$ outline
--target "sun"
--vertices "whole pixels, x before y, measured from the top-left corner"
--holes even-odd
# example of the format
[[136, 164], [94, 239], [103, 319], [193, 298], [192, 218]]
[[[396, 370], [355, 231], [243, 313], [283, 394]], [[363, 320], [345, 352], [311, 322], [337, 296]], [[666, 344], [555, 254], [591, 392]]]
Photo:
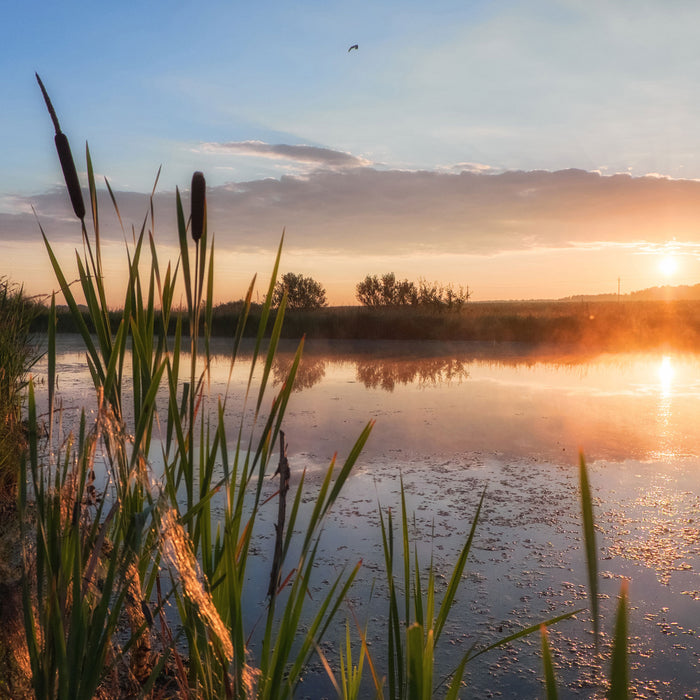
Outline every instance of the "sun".
[[669, 277], [673, 276], [676, 272], [678, 268], [678, 263], [676, 259], [673, 255], [666, 255], [661, 258], [658, 264], [659, 270], [665, 277]]

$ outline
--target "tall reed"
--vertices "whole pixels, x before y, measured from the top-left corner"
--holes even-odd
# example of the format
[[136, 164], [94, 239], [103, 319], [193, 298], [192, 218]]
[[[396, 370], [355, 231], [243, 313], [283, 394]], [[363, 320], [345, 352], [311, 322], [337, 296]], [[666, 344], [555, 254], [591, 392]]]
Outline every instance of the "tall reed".
[[38, 358], [38, 352], [31, 340], [31, 324], [39, 309], [39, 305], [25, 295], [22, 288], [14, 284], [6, 278], [0, 278], [0, 508], [14, 504], [21, 456], [26, 440], [21, 420], [21, 411], [24, 391], [29, 371]]
[[[324, 520], [346, 481], [372, 426], [368, 424], [342, 466], [330, 464], [309, 520], [297, 522], [305, 481], [297, 488], [277, 562], [283, 574], [279, 588], [269, 599], [258, 660], [251, 659], [242, 602], [250, 583], [246, 568], [255, 539], [265, 477], [280, 431], [301, 354], [301, 343], [284, 385], [268, 406], [266, 395], [287, 301], [283, 298], [269, 337], [265, 340], [282, 243], [277, 256], [260, 319], [239, 428], [232, 443], [223, 421], [229, 396], [208, 396], [215, 249], [206, 229], [206, 186], [202, 173], [192, 176], [191, 215], [186, 218], [180, 191], [176, 191], [177, 227], [180, 255], [177, 264], [161, 265], [155, 243], [152, 197], [141, 227], [125, 250], [128, 274], [121, 319], [113, 330], [102, 265], [97, 189], [90, 154], [86, 152], [92, 233], [79, 213], [84, 255], [76, 254], [77, 278], [95, 331], [93, 335], [81, 314], [78, 301], [43, 229], [42, 234], [59, 287], [82, 337], [99, 408], [96, 421], [91, 424], [83, 413], [77, 437], [59, 435], [60, 415], [55, 411], [55, 302], [49, 320], [49, 445], [43, 446], [33, 386], [29, 395], [30, 450], [24, 465], [21, 507], [26, 519], [34, 512], [34, 525], [23, 534], [36, 544], [26, 551], [24, 610], [36, 697], [90, 697], [115, 679], [122, 688], [134, 683], [145, 691], [162, 682], [163, 669], [172, 668], [182, 691], [202, 697], [290, 697], [316, 645], [328, 629], [360, 566], [336, 578], [313, 612], [307, 633], [298, 632], [308, 601], [307, 593]], [[167, 335], [178, 283], [184, 285], [189, 338], [183, 334], [182, 314], [178, 314], [174, 336]], [[255, 286], [252, 280], [234, 337], [231, 355], [232, 373]], [[225, 494], [225, 513], [219, 522], [211, 511], [215, 494]], [[303, 529], [292, 567], [286, 562], [296, 527]], [[116, 625], [125, 616], [132, 633], [120, 641]], [[41, 86], [58, 134], [60, 130], [46, 90]], [[104, 483], [97, 483], [97, 462], [104, 464]], [[181, 661], [178, 645], [185, 644], [187, 664]], [[67, 186], [74, 195], [75, 181], [67, 176]], [[105, 184], [121, 221], [109, 182]], [[170, 633], [175, 615], [179, 634]], [[58, 147], [62, 165], [68, 151]]]

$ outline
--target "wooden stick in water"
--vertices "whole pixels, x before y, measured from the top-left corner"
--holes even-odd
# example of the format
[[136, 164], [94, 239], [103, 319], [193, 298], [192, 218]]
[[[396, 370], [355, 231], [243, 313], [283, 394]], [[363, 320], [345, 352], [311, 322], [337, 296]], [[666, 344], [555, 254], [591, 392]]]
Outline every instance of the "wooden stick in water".
[[278, 466], [275, 475], [280, 474], [280, 483], [278, 505], [278, 519], [275, 526], [276, 532], [276, 539], [269, 586], [267, 595], [272, 600], [275, 596], [279, 587], [280, 573], [282, 562], [282, 554], [284, 527], [286, 516], [286, 497], [289, 487], [290, 473], [290, 469], [287, 458], [287, 447], [285, 440], [284, 432], [280, 430], [280, 454]]

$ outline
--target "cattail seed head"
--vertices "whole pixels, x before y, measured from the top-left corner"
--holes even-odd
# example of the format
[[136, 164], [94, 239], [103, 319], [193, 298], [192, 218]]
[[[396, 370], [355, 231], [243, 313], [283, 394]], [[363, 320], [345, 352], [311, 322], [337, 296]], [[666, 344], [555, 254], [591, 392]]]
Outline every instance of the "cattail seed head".
[[83, 220], [85, 216], [85, 207], [75, 165], [67, 137], [61, 131], [57, 116], [47, 92], [38, 74], [34, 73], [38, 82], [48, 110], [56, 131], [55, 139], [55, 143], [64, 177], [74, 212], [79, 219]]
[[193, 174], [191, 186], [191, 234], [194, 241], [198, 242], [203, 235], [206, 209], [206, 184], [203, 172], [197, 171]]
[[67, 137], [62, 133], [55, 134], [55, 143], [66, 184], [74, 212], [79, 219], [84, 219], [85, 215], [85, 208], [81, 190], [76, 169]]

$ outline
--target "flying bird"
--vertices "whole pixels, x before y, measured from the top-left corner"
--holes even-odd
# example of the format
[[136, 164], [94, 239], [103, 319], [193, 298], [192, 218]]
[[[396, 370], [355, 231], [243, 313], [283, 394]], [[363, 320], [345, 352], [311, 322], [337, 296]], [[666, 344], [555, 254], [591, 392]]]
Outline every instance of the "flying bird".
[[348, 50], [349, 53], [352, 49], [359, 50], [359, 45], [357, 44], [353, 44], [355, 45], [350, 46]]

